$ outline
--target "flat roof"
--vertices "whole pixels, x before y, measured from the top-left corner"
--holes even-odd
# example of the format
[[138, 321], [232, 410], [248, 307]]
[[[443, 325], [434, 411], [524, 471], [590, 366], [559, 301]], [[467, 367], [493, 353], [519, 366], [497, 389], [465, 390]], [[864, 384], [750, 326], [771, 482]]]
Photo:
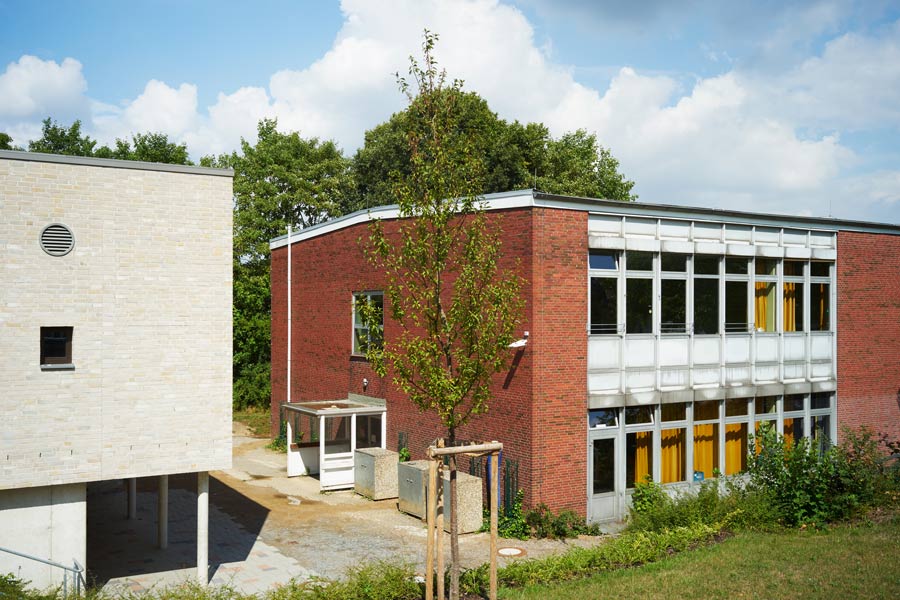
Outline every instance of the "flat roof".
[[28, 161], [109, 168], [141, 170], [228, 177], [234, 177], [233, 169], [227, 169], [138, 161], [62, 155], [35, 152], [0, 150], [0, 159]]
[[[900, 235], [900, 225], [820, 217], [809, 217], [674, 205], [618, 201], [551, 194], [529, 189], [483, 195], [486, 211], [518, 208], [539, 207], [578, 210], [596, 214], [608, 214], [649, 218], [663, 218], [721, 223], [735, 223], [764, 226], [815, 229], [829, 231], [848, 231]], [[291, 233], [291, 242], [300, 241], [373, 220], [398, 218], [399, 212], [397, 205], [387, 205], [358, 211]], [[287, 234], [273, 238], [270, 242], [270, 249], [287, 246]]]

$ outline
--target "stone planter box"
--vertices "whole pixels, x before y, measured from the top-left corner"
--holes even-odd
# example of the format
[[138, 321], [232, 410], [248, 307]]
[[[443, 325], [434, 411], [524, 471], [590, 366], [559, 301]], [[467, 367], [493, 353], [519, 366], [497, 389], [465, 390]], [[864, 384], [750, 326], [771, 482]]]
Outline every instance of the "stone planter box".
[[[423, 460], [398, 463], [398, 490], [399, 496], [398, 509], [425, 520], [428, 482], [428, 465], [430, 461]], [[482, 526], [483, 514], [482, 482], [480, 478], [458, 471], [457, 476], [457, 491], [460, 508], [458, 515], [459, 525], [459, 533], [469, 533], [477, 531]], [[445, 508], [444, 529], [449, 532], [450, 526], [451, 495], [450, 491], [449, 470], [444, 469], [444, 504]]]
[[397, 452], [379, 448], [357, 449], [355, 453], [354, 480], [354, 489], [356, 493], [374, 500], [380, 500], [398, 497], [398, 464], [399, 456]]

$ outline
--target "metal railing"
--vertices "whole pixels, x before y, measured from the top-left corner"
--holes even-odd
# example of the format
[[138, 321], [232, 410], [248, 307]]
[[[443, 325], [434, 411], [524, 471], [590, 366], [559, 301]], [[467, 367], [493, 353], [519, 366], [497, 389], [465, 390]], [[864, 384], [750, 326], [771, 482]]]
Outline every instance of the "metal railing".
[[64, 570], [64, 573], [62, 586], [63, 598], [69, 598], [69, 579], [71, 576], [73, 597], [78, 598], [85, 587], [84, 568], [78, 561], [73, 559], [73, 566], [67, 566], [57, 562], [46, 559], [44, 559], [3, 547], [0, 547], [0, 552], [5, 552], [23, 558], [34, 561]]

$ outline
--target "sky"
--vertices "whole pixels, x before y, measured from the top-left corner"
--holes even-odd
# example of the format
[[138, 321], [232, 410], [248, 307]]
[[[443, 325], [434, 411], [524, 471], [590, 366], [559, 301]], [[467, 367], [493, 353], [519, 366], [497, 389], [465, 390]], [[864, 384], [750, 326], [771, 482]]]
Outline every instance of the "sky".
[[0, 129], [22, 146], [40, 136], [41, 121], [48, 116], [65, 125], [80, 118], [87, 133], [104, 144], [137, 133], [158, 131], [187, 146], [193, 158], [236, 150], [242, 138], [253, 143], [259, 118], [277, 117], [280, 129], [336, 141], [348, 157], [362, 144], [364, 133], [406, 106], [394, 74], [407, 72], [409, 55], [419, 55], [424, 28], [439, 34], [436, 56], [450, 77], [462, 79], [504, 119], [545, 123], [554, 136], [578, 129], [589, 130], [620, 162], [620, 171], [634, 182], [639, 201], [895, 223], [900, 219], [900, 0], [758, 0], [753, 2], [721, 0], [450, 0], [236, 1], [0, 0]]

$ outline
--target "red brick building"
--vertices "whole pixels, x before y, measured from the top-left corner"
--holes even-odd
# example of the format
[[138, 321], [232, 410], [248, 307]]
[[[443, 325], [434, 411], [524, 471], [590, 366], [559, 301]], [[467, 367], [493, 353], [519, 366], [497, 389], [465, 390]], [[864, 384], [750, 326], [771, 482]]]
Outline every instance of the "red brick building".
[[[526, 346], [512, 350], [513, 367], [497, 377], [490, 410], [461, 432], [461, 438], [502, 440], [506, 459], [518, 462], [518, 482], [528, 504], [545, 503], [555, 510], [569, 508], [597, 522], [622, 516], [634, 483], [647, 475], [672, 487], [687, 486], [701, 478], [739, 472], [746, 464], [748, 436], [765, 420], [789, 438], [808, 437], [820, 443], [838, 438], [840, 425], [867, 425], [896, 437], [900, 430], [900, 226], [562, 197], [526, 191], [487, 196], [488, 217], [501, 229], [505, 265], [519, 269], [527, 305], [521, 330], [530, 332]], [[353, 295], [380, 293], [385, 281], [366, 261], [361, 248], [370, 219], [381, 218], [390, 232], [396, 209], [382, 206], [291, 234], [291, 323], [288, 327], [288, 236], [272, 240], [272, 429], [278, 432], [282, 403], [353, 398], [386, 405], [386, 446], [395, 450], [402, 435], [415, 459], [441, 431], [434, 416], [421, 413], [355, 351], [354, 339], [367, 334], [354, 322]], [[291, 334], [290, 395], [288, 391], [287, 331]], [[388, 341], [397, 332], [388, 317], [383, 328]]]

